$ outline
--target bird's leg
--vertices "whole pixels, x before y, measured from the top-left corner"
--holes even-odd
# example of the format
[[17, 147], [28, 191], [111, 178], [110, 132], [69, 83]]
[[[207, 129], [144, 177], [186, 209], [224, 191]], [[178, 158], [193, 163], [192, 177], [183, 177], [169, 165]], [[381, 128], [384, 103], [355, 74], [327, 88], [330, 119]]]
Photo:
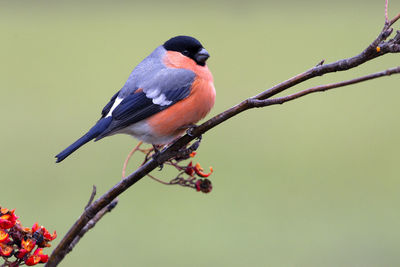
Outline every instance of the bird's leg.
[[[152, 144], [154, 151], [154, 153], [152, 157], [159, 165], [159, 170], [160, 172], [163, 168], [164, 164], [159, 159], [160, 154], [160, 150], [158, 146], [154, 144]], [[160, 148], [162, 147], [161, 145]]]
[[[198, 127], [196, 124], [188, 124], [190, 125], [185, 125], [179, 128], [180, 129], [186, 129], [186, 133], [190, 136], [192, 137], [194, 136], [193, 131], [194, 129]], [[196, 138], [199, 140], [201, 140], [202, 136], [201, 138], [201, 134], [200, 136]]]
[[[194, 136], [193, 131], [194, 129], [198, 127], [198, 126], [194, 124], [190, 124], [192, 125], [189, 125], [187, 131], [186, 131], [188, 135], [192, 137]], [[197, 150], [198, 146], [199, 146], [202, 139], [202, 135], [199, 135], [196, 139], [199, 141], [195, 142], [196, 144], [197, 142], [197, 146], [196, 149], [193, 150]], [[194, 145], [193, 143], [192, 147]]]
[[184, 127], [187, 129], [186, 132], [189, 136], [193, 137], [193, 130], [198, 126], [194, 124], [191, 124]]
[[193, 157], [193, 152], [194, 152], [199, 148], [202, 138], [202, 136], [200, 135], [195, 142], [188, 147], [186, 149], [186, 147], [179, 150], [177, 155], [174, 159], [179, 162], [180, 161], [185, 160], [191, 157]]

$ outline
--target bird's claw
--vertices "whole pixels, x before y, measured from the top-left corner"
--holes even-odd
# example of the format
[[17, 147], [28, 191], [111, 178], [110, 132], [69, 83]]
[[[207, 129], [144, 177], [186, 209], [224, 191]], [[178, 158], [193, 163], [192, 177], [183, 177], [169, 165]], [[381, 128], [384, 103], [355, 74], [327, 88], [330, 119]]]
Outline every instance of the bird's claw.
[[193, 124], [194, 125], [190, 125], [187, 130], [186, 133], [191, 137], [193, 137], [194, 136], [193, 131], [196, 127], [197, 129], [197, 126]]
[[188, 147], [186, 148], [181, 148], [178, 152], [174, 159], [179, 162], [180, 161], [185, 160], [193, 156], [191, 154], [199, 148], [201, 142], [202, 136], [200, 136], [196, 138], [199, 139], [196, 141]]
[[201, 135], [197, 137], [197, 141], [194, 142], [189, 148], [190, 150], [195, 151], [197, 150], [200, 145], [202, 139], [202, 135]]
[[160, 153], [161, 153], [159, 149], [158, 149], [156, 145], [153, 144], [154, 153], [152, 157], [154, 161], [156, 161], [158, 163], [159, 167], [159, 171], [161, 171], [162, 170], [164, 165], [162, 161], [160, 159]]

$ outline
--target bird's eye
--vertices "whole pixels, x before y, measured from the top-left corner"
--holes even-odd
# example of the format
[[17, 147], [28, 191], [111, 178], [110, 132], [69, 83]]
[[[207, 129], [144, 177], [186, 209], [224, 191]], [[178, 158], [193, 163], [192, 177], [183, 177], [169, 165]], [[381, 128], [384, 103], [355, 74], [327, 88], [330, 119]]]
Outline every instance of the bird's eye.
[[182, 53], [183, 55], [188, 56], [190, 55], [188, 54], [190, 54], [188, 50], [184, 50]]

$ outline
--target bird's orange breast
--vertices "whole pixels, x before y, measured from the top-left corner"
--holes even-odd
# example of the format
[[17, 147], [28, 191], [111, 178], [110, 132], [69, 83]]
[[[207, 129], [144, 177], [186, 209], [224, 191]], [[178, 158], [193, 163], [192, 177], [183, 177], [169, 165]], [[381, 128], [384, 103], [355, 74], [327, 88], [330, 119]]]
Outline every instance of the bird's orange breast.
[[164, 63], [167, 67], [176, 68], [183, 68], [191, 70], [196, 74], [189, 96], [166, 109], [150, 117], [147, 122], [154, 132], [154, 134], [161, 136], [179, 136], [185, 131], [185, 127], [196, 123], [207, 115], [215, 103], [215, 94], [216, 96], [212, 75], [207, 66], [199, 66], [192, 60], [184, 56], [178, 52], [171, 51], [167, 51]]

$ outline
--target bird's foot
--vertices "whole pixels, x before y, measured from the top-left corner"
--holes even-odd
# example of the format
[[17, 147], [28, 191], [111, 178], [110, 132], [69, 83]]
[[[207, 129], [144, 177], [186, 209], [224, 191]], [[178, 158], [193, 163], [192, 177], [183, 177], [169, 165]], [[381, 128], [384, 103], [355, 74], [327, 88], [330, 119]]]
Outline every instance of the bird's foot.
[[201, 134], [194, 143], [189, 146], [190, 147], [180, 149], [174, 159], [177, 161], [182, 161], [194, 156], [195, 155], [195, 151], [199, 148], [202, 138]]
[[161, 171], [162, 170], [164, 165], [160, 158], [160, 152], [161, 154], [160, 148], [163, 146], [158, 146], [154, 144], [153, 145], [154, 153], [152, 157], [154, 161], [155, 160], [158, 163], [159, 167], [159, 171]]
[[197, 129], [197, 125], [193, 124], [187, 126], [187, 130], [186, 132], [189, 136], [193, 137], [194, 136], [193, 132], [196, 127]]

